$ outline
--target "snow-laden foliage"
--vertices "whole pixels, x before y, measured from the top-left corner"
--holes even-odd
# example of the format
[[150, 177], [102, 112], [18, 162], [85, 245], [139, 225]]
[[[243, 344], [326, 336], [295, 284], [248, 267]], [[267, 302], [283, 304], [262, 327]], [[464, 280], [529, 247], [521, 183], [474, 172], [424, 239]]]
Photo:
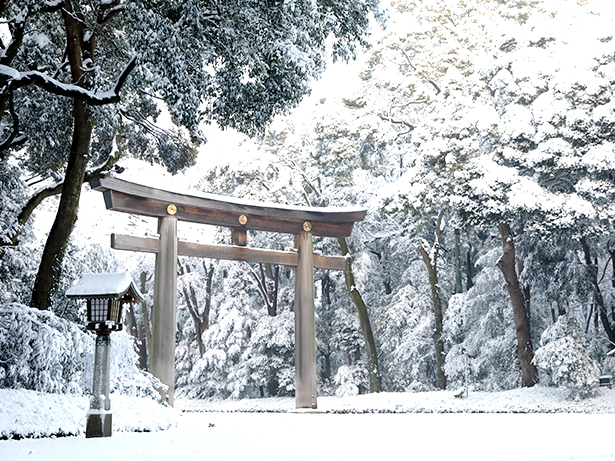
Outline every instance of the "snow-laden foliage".
[[[282, 290], [279, 297], [276, 315], [270, 315], [255, 285], [246, 263], [225, 263], [217, 266], [212, 291], [212, 309], [209, 328], [204, 331], [202, 338], [205, 349], [202, 357], [198, 357], [198, 349], [194, 343], [194, 327], [191, 319], [184, 317], [181, 330], [184, 338], [180, 345], [178, 359], [178, 392], [191, 397], [240, 397], [264, 395], [265, 389], [269, 395], [287, 395], [294, 390], [294, 319], [290, 309], [288, 295]], [[199, 303], [205, 302], [203, 294], [195, 283], [195, 293]]]
[[27, 195], [26, 185], [20, 177], [20, 170], [7, 162], [0, 162], [0, 195], [3, 199], [2, 207], [0, 209], [0, 242], [5, 243], [10, 242], [15, 230], [15, 222], [20, 209], [21, 204], [25, 199]]
[[72, 392], [80, 392], [88, 385], [81, 377], [87, 377], [87, 368], [92, 366], [94, 343], [91, 336], [86, 334], [75, 324], [59, 319], [52, 312], [43, 312], [17, 304], [5, 304], [0, 307], [0, 350], [2, 357], [0, 363], [1, 383], [4, 388], [21, 388], [53, 393]]
[[[0, 305], [0, 387], [33, 390], [50, 393], [64, 393], [89, 394], [92, 384], [94, 345], [94, 336], [72, 322], [61, 319], [51, 312], [34, 309], [20, 304], [13, 303]], [[138, 369], [132, 339], [124, 333], [113, 333], [112, 339], [110, 371], [110, 388], [111, 392], [141, 397], [157, 398], [156, 387], [160, 385], [158, 380]]]
[[446, 372], [452, 387], [465, 385], [466, 372], [469, 372], [469, 381], [475, 389], [494, 391], [511, 389], [519, 386], [519, 366], [515, 356], [516, 341], [514, 323], [509, 300], [503, 286], [499, 270], [495, 265], [499, 256], [497, 247], [485, 253], [477, 262], [483, 269], [476, 277], [472, 288], [465, 293], [451, 297], [445, 319], [447, 341], [452, 345], [447, 355]]
[[596, 390], [600, 373], [600, 367], [598, 363], [587, 355], [587, 342], [581, 326], [577, 318], [563, 315], [559, 317], [557, 322], [552, 325], [543, 332], [540, 342], [541, 347], [536, 350], [535, 359], [536, 364], [541, 368], [548, 371], [554, 384], [569, 390], [572, 396], [586, 397], [594, 394]]
[[[0, 163], [0, 195], [2, 199], [2, 205], [0, 209], [0, 256], [0, 303], [17, 302], [25, 303], [29, 302], [28, 295], [28, 290], [33, 278], [35, 269], [35, 252], [32, 247], [33, 236], [29, 226], [21, 226], [17, 221], [23, 203], [27, 197], [27, 187], [21, 177], [19, 169], [5, 161]], [[23, 245], [17, 246], [11, 245], [17, 232], [21, 232]]]

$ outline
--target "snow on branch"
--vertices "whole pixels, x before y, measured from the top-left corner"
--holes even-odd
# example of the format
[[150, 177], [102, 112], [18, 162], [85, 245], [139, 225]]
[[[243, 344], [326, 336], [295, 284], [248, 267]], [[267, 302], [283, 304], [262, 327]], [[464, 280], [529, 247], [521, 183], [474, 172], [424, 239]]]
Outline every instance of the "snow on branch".
[[0, 84], [8, 84], [13, 89], [34, 85], [39, 87], [51, 93], [84, 101], [93, 106], [103, 105], [115, 103], [120, 101], [119, 93], [127, 78], [136, 65], [137, 59], [135, 55], [131, 60], [120, 75], [113, 90], [100, 93], [96, 93], [76, 85], [63, 83], [48, 75], [38, 71], [20, 72], [13, 68], [8, 66], [0, 65]]

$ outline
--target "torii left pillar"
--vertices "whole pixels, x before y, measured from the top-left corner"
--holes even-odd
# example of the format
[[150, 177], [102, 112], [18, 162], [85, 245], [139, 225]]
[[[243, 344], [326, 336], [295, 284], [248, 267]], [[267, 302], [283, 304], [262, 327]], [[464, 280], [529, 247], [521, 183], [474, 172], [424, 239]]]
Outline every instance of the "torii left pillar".
[[177, 296], [177, 263], [178, 257], [177, 218], [171, 216], [158, 219], [158, 229], [160, 236], [160, 247], [156, 257], [156, 263], [153, 310], [152, 315], [152, 342], [150, 372], [169, 388], [165, 392], [161, 392], [163, 399], [173, 406], [174, 402], [175, 356]]

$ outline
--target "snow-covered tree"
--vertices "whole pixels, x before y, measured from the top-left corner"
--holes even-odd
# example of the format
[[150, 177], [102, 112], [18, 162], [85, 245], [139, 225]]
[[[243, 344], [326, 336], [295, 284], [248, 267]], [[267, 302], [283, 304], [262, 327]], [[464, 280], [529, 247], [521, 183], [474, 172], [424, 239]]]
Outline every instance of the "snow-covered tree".
[[[213, 121], [252, 134], [261, 129], [276, 115], [295, 105], [308, 90], [310, 79], [319, 75], [325, 64], [327, 40], [331, 39], [333, 53], [336, 58], [348, 59], [354, 55], [357, 44], [365, 44], [369, 12], [376, 9], [375, 2], [317, 1], [258, 3], [179, 1], [151, 2], [118, 0], [93, 2], [59, 0], [43, 3], [30, 0], [15, 0], [3, 5], [2, 14], [10, 26], [10, 39], [3, 47], [2, 68], [4, 79], [0, 111], [4, 125], [3, 161], [17, 147], [27, 142], [23, 166], [46, 177], [55, 175], [63, 178], [63, 186], [53, 185], [38, 197], [62, 192], [58, 214], [48, 237], [34, 287], [32, 304], [43, 309], [50, 305], [49, 293], [58, 281], [65, 249], [76, 218], [82, 182], [107, 172], [123, 151], [134, 148], [143, 157], [163, 164], [173, 172], [193, 163], [198, 138], [198, 124], [204, 121]], [[160, 111], [157, 101], [161, 101], [173, 120], [187, 131], [170, 134], [153, 125]], [[52, 133], [45, 142], [37, 143], [35, 138], [43, 133]]]

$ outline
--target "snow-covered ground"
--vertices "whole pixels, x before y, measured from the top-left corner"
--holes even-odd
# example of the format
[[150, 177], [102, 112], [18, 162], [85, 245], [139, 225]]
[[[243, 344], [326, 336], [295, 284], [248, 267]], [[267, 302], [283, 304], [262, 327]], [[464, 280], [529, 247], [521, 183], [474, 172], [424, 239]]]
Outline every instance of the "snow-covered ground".
[[615, 390], [602, 390], [599, 396], [588, 400], [570, 401], [558, 389], [536, 388], [495, 393], [471, 392], [467, 399], [456, 399], [451, 392], [382, 394], [339, 398], [319, 397], [319, 408], [327, 414], [293, 414], [294, 400], [289, 398], [212, 402], [177, 399], [177, 409], [165, 408], [152, 401], [112, 395], [113, 436], [105, 439], [85, 439], [83, 434], [88, 399], [81, 397], [43, 394], [26, 391], [0, 390], [0, 433], [42, 434], [57, 432], [75, 432], [78, 436], [0, 441], [0, 461], [131, 460], [290, 460], [466, 460], [478, 461], [517, 460], [615, 460], [612, 421], [615, 410]]
[[[455, 398], [455, 392], [382, 393], [344, 397], [318, 397], [318, 409], [330, 413], [508, 413], [615, 413], [615, 389], [601, 388], [597, 396], [589, 399], [575, 400], [568, 399], [566, 391], [557, 388], [538, 387], [518, 389], [501, 392], [470, 392], [468, 398]], [[294, 398], [270, 398], [264, 399], [211, 401], [201, 400], [177, 400], [176, 407], [184, 411], [222, 412], [286, 412], [294, 408]]]

